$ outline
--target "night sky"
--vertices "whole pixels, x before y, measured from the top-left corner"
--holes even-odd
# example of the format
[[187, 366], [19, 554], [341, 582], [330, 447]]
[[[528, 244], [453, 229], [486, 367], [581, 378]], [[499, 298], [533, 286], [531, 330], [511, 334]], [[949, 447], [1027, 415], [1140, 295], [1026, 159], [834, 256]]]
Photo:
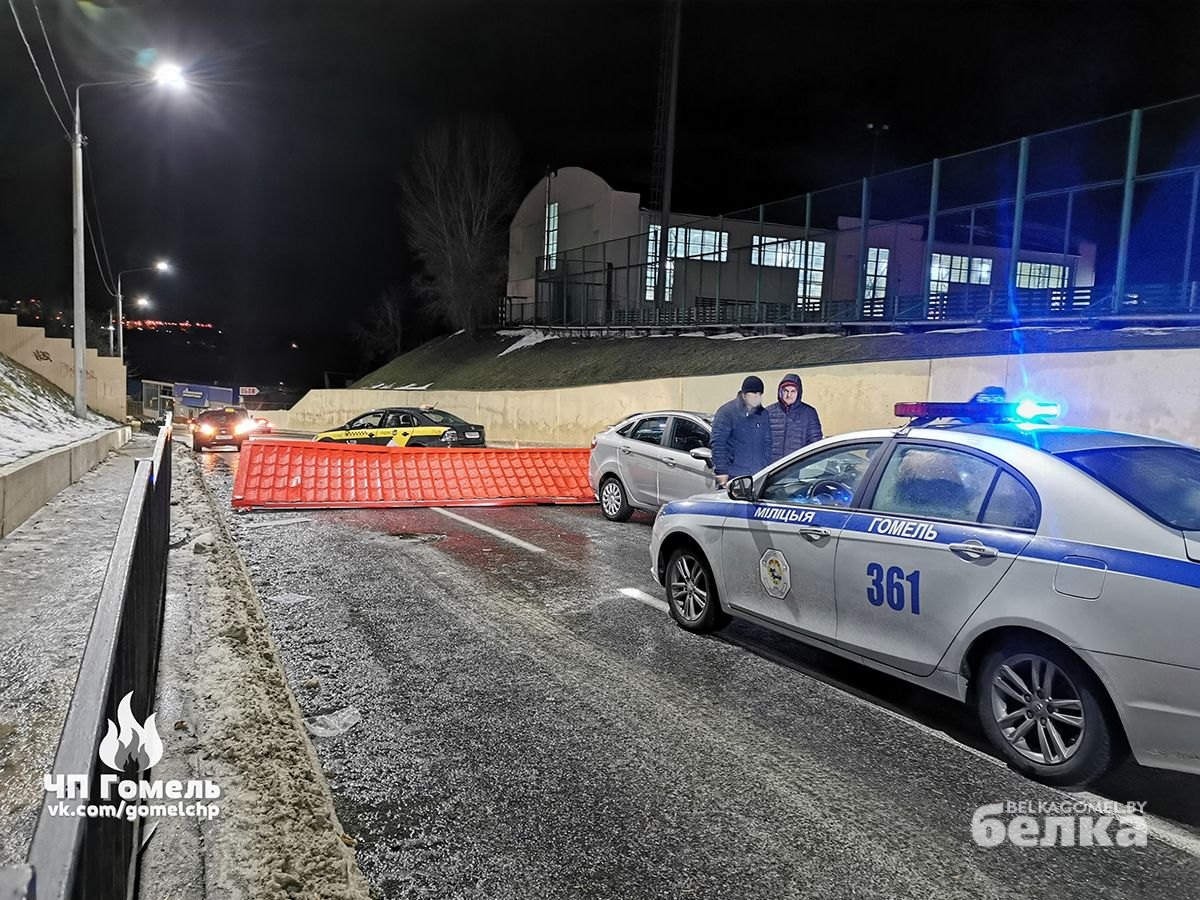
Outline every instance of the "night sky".
[[[173, 277], [127, 276], [126, 294], [150, 292], [160, 317], [211, 320], [226, 333], [220, 360], [158, 354], [151, 335], [130, 344], [134, 361], [148, 378], [213, 378], [235, 383], [319, 384], [325, 370], [354, 371], [360, 367], [347, 327], [388, 285], [407, 284], [413, 271], [397, 215], [397, 178], [423, 128], [464, 113], [497, 114], [511, 126], [523, 148], [522, 194], [552, 165], [592, 168], [619, 190], [649, 191], [662, 8], [659, 2], [396, 0], [121, 2], [38, 1], [67, 84], [135, 77], [155, 58], [179, 61], [195, 83], [184, 95], [151, 86], [85, 89], [83, 107], [91, 170], [113, 272], [169, 256], [181, 269]], [[1200, 32], [1200, 3], [791, 0], [783, 3], [685, 0], [674, 206], [679, 211], [716, 214], [862, 176], [871, 162], [866, 122], [887, 122], [892, 130], [879, 144], [878, 171], [1199, 92], [1195, 48]], [[0, 11], [0, 299], [71, 295], [69, 147], [49, 109], [7, 7]], [[68, 108], [51, 70], [31, 0], [15, 3], [64, 118]], [[106, 297], [92, 264], [88, 307], [105, 311]]]

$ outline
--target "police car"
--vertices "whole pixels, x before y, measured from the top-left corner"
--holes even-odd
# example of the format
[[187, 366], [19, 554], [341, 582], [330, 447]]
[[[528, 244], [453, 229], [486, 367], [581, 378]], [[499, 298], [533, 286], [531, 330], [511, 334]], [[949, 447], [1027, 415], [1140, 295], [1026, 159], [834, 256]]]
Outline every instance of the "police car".
[[655, 521], [650, 548], [653, 574], [666, 591], [671, 615], [683, 628], [702, 633], [719, 627], [735, 615], [973, 705], [990, 741], [1011, 767], [1051, 784], [1082, 784], [1097, 778], [1130, 751], [1142, 765], [1200, 773], [1200, 449], [1144, 436], [1057, 426], [1048, 421], [1055, 407], [1024, 400], [1021, 404], [897, 404], [897, 417], [913, 417], [904, 428], [847, 433], [807, 447], [757, 474], [732, 480], [726, 491], [668, 503]]
[[337, 428], [319, 433], [313, 439], [317, 441], [409, 447], [485, 446], [485, 432], [482, 426], [473, 424], [451, 413], [428, 406], [378, 409], [362, 414]]

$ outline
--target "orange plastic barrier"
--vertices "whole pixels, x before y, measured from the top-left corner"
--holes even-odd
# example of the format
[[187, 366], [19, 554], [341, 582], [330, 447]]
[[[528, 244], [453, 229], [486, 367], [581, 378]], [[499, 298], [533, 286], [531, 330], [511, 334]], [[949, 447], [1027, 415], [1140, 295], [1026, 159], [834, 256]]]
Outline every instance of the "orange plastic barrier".
[[588, 478], [589, 449], [407, 448], [278, 440], [253, 440], [242, 444], [232, 501], [236, 508], [320, 508], [525, 505], [530, 504], [584, 504], [597, 502]]

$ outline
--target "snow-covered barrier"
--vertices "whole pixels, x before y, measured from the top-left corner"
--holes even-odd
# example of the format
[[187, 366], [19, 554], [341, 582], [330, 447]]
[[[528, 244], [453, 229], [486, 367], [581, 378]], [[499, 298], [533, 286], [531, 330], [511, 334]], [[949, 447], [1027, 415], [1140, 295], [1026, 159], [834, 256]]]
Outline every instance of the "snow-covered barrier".
[[535, 448], [523, 449], [479, 448], [397, 448], [317, 442], [254, 440], [243, 444], [232, 499], [235, 508], [318, 508], [523, 505], [542, 504], [584, 504], [597, 502], [588, 478], [588, 448]]
[[110, 450], [117, 450], [130, 440], [131, 430], [128, 426], [120, 426], [58, 448], [37, 453], [7, 465], [0, 465], [0, 537], [7, 535], [59, 493], [104, 460]]

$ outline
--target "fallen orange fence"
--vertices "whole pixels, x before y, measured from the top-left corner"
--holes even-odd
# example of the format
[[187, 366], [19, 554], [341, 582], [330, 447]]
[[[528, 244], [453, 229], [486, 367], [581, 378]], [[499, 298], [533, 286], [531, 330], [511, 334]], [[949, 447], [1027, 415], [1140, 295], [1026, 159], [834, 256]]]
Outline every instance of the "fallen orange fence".
[[242, 444], [232, 503], [239, 508], [320, 508], [525, 505], [530, 504], [581, 504], [597, 502], [588, 478], [589, 449], [423, 448], [419, 449], [278, 440], [253, 440]]

